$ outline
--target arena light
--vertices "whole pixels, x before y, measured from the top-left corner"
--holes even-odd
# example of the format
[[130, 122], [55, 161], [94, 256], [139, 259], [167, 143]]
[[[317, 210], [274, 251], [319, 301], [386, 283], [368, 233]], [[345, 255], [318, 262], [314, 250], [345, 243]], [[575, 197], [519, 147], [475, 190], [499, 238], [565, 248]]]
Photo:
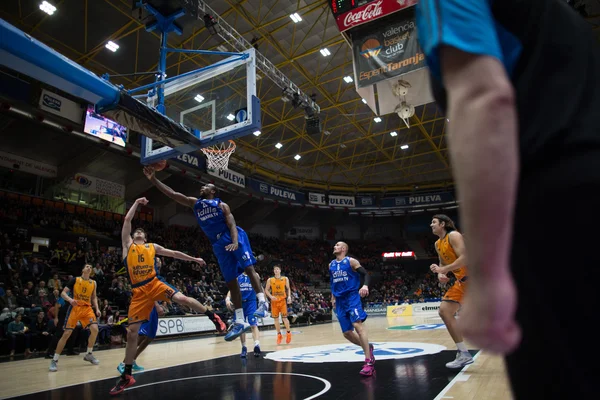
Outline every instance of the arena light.
[[386, 252], [382, 253], [383, 258], [398, 258], [415, 257], [415, 253], [412, 251], [407, 251], [403, 252]]
[[56, 10], [56, 7], [46, 1], [43, 1], [39, 6], [40, 9], [49, 15], [53, 15]]
[[379, 123], [383, 120], [379, 117], [375, 117], [374, 120], [374, 122]]
[[116, 52], [119, 48], [120, 46], [117, 44], [111, 41], [108, 41], [105, 46], [107, 49], [113, 52]]
[[254, 130], [253, 135], [257, 137], [261, 135], [261, 131], [259, 130], [256, 131], [255, 132]]
[[321, 54], [325, 57], [331, 55], [330, 51], [326, 48], [324, 48], [320, 50]]
[[346, 83], [351, 83], [353, 82], [353, 78], [349, 76], [346, 76], [343, 78]]
[[406, 145], [402, 145], [401, 148], [403, 150], [405, 150], [409, 148], [409, 145], [405, 144]]
[[297, 161], [301, 159], [301, 156], [298, 154], [294, 156], [294, 159]]
[[395, 131], [391, 131], [393, 132], [390, 132], [390, 135], [393, 137], [395, 137], [399, 134]]
[[229, 121], [233, 121], [235, 118], [236, 117], [232, 114], [230, 114], [226, 117]]
[[278, 143], [274, 146], [278, 149], [280, 149], [284, 146], [280, 143]]
[[362, 102], [365, 104], [367, 104], [367, 100], [363, 98], [362, 97]]
[[294, 13], [290, 15], [290, 17], [293, 21], [294, 23], [298, 23], [302, 21], [302, 19], [299, 15], [298, 13]]
[[204, 100], [204, 97], [199, 94], [197, 94], [194, 99], [195, 100], [200, 103], [201, 102]]

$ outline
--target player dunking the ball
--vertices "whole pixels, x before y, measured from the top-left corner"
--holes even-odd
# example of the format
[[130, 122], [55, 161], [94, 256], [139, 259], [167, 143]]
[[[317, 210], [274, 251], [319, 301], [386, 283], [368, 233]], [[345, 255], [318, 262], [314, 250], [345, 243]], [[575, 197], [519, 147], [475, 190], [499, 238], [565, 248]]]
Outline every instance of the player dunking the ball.
[[250, 326], [244, 319], [241, 293], [237, 278], [242, 272], [246, 272], [257, 295], [259, 304], [254, 315], [259, 318], [264, 318], [267, 314], [267, 309], [264, 292], [259, 278], [254, 267], [256, 263], [247, 234], [241, 227], [237, 226], [233, 215], [228, 205], [217, 198], [217, 188], [210, 183], [201, 188], [200, 199], [186, 196], [170, 188], [156, 178], [154, 168], [146, 165], [144, 172], [148, 179], [164, 194], [181, 204], [192, 208], [199, 225], [212, 244], [214, 253], [217, 258], [223, 277], [231, 294], [231, 299], [235, 308], [235, 324], [225, 337], [225, 341], [231, 341], [250, 330]]
[[[375, 361], [373, 345], [369, 343], [366, 327], [364, 323], [368, 316], [362, 307], [361, 298], [368, 296], [369, 292], [368, 286], [370, 282], [370, 277], [366, 271], [356, 259], [347, 256], [349, 247], [345, 242], [339, 242], [334, 245], [333, 253], [336, 258], [330, 263], [329, 267], [332, 296], [332, 302], [344, 336], [349, 341], [361, 347], [365, 355], [365, 363], [359, 374], [366, 376], [372, 376], [375, 371], [374, 365]], [[364, 285], [360, 287], [361, 274], [364, 278]]]
[[462, 305], [467, 287], [467, 275], [465, 247], [462, 235], [457, 231], [453, 221], [446, 215], [439, 214], [433, 217], [431, 224], [432, 233], [440, 238], [434, 244], [439, 257], [440, 265], [432, 264], [430, 270], [438, 275], [438, 279], [442, 282], [448, 282], [446, 274], [450, 272], [454, 274], [456, 281], [443, 297], [439, 313], [458, 349], [456, 359], [446, 364], [446, 368], [457, 369], [473, 363], [473, 358], [463, 341], [463, 337], [458, 327], [455, 315]]
[[128, 312], [128, 329], [124, 371], [116, 385], [110, 392], [111, 395], [117, 395], [135, 383], [132, 373], [133, 362], [138, 348], [138, 338], [140, 325], [148, 321], [157, 301], [172, 301], [191, 308], [197, 312], [206, 314], [220, 331], [224, 330], [225, 326], [217, 315], [213, 313], [195, 299], [185, 296], [176, 289], [160, 279], [157, 275], [155, 260], [156, 254], [205, 265], [203, 258], [195, 258], [183, 253], [164, 248], [158, 244], [148, 243], [145, 231], [140, 228], [136, 229], [131, 238], [131, 222], [139, 204], [145, 205], [149, 202], [144, 197], [136, 200], [124, 219], [122, 231], [122, 242], [125, 267], [132, 286], [133, 295]]
[[[49, 372], [56, 372], [58, 369], [57, 365], [60, 355], [70, 336], [77, 325], [79, 321], [84, 329], [89, 326], [90, 332], [87, 352], [83, 361], [88, 361], [95, 365], [99, 365], [99, 361], [92, 355], [93, 348], [98, 332], [97, 318], [100, 314], [96, 293], [96, 282], [89, 278], [93, 268], [90, 264], [86, 264], [83, 269], [81, 277], [73, 278], [63, 290], [61, 296], [70, 305], [65, 318], [64, 332], [60, 340], [57, 345], [54, 356], [49, 368]], [[72, 291], [72, 298], [67, 295]]]
[[282, 336], [280, 326], [279, 317], [280, 313], [286, 329], [286, 345], [291, 342], [292, 337], [290, 329], [290, 325], [287, 314], [287, 304], [291, 304], [291, 292], [289, 278], [281, 276], [281, 269], [278, 265], [274, 267], [274, 277], [269, 278], [266, 283], [265, 292], [271, 300], [271, 314], [273, 318], [277, 333], [277, 338], [276, 343], [279, 345], [282, 341]]

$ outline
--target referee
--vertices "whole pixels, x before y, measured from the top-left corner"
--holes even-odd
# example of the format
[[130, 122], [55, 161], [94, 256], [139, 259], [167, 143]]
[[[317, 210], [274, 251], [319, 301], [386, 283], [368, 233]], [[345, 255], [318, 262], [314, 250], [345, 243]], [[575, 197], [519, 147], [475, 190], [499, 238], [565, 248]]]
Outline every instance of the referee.
[[585, 350], [576, 347], [597, 342], [593, 329], [573, 328], [572, 322], [584, 321], [595, 314], [597, 299], [596, 263], [598, 190], [600, 186], [600, 47], [589, 24], [563, 0], [420, 0], [417, 6], [417, 23], [419, 40], [429, 66], [434, 95], [441, 108], [447, 109], [449, 151], [460, 202], [461, 222], [468, 240], [469, 290], [460, 321], [464, 334], [472, 343], [490, 351], [504, 354], [515, 399], [529, 398], [533, 392], [536, 398], [595, 398], [597, 394], [593, 365], [597, 362], [596, 344]]

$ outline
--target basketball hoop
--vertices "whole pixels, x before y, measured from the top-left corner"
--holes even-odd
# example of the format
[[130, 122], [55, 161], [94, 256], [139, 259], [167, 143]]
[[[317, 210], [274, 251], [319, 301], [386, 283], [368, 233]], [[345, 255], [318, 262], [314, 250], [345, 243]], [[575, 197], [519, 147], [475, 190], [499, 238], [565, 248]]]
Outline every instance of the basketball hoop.
[[207, 158], [208, 166], [207, 164], [207, 169], [218, 170], [224, 170], [228, 169], [228, 163], [231, 155], [235, 152], [236, 146], [235, 142], [232, 139], [227, 141], [223, 142], [210, 146], [201, 149]]

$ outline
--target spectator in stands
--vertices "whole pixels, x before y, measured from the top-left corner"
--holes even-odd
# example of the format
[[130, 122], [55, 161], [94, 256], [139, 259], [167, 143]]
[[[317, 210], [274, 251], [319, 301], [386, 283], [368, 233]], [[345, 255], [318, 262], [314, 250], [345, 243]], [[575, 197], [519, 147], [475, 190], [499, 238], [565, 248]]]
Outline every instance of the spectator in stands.
[[6, 296], [5, 294], [4, 301], [5, 307], [9, 309], [9, 311], [14, 312], [19, 308], [18, 302], [16, 296], [14, 296], [12, 290], [7, 288], [6, 292]]
[[29, 356], [31, 354], [30, 347], [30, 337], [24, 324], [22, 321], [22, 314], [17, 314], [14, 321], [13, 321], [8, 324], [7, 335], [10, 341], [10, 355], [13, 356], [16, 348], [17, 340], [22, 338], [25, 346], [25, 356]]
[[54, 274], [52, 278], [48, 281], [48, 288], [52, 290], [56, 289], [60, 291], [62, 291], [62, 283], [59, 278], [58, 274]]
[[25, 309], [25, 314], [36, 313], [41, 311], [41, 307], [36, 304], [33, 296], [29, 293], [29, 289], [25, 288], [22, 293], [17, 299], [19, 306]]
[[29, 332], [33, 349], [36, 351], [45, 351], [48, 347], [50, 337], [49, 334], [48, 320], [47, 320], [43, 311], [40, 311], [37, 315], [36, 319], [29, 325]]

